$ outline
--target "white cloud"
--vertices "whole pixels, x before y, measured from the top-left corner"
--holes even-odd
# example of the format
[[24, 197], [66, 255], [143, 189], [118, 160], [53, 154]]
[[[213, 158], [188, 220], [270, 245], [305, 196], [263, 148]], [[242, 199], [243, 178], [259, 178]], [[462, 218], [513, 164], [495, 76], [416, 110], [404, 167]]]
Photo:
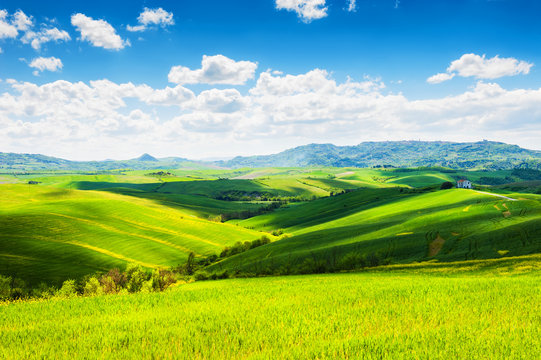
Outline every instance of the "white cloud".
[[201, 69], [193, 70], [183, 66], [175, 66], [171, 68], [168, 76], [168, 80], [173, 83], [180, 84], [195, 84], [199, 83], [212, 84], [223, 84], [240, 85], [253, 78], [257, 67], [257, 63], [248, 61], [236, 61], [221, 55], [210, 56], [204, 55], [202, 61]]
[[327, 70], [316, 69], [300, 74], [282, 74], [269, 70], [260, 74], [255, 85], [244, 94], [235, 89], [209, 89], [196, 94], [180, 85], [156, 89], [146, 84], [115, 83], [106, 79], [86, 83], [80, 82], [57, 81], [41, 85], [7, 79], [4, 86], [10, 89], [0, 95], [0, 141], [6, 150], [21, 152], [31, 146], [32, 151], [62, 156], [59, 149], [69, 149], [75, 157], [128, 158], [143, 152], [194, 157], [209, 154], [235, 155], [277, 151], [289, 146], [312, 142], [357, 143], [361, 141], [415, 139], [438, 140], [445, 134], [445, 140], [472, 141], [487, 138], [539, 148], [541, 113], [541, 89], [522, 89], [508, 90], [497, 84], [480, 81], [474, 88], [456, 96], [436, 97], [412, 101], [403, 95], [387, 92], [382, 80], [372, 79], [336, 81]]
[[48, 42], [54, 41], [56, 42], [63, 41], [67, 41], [72, 40], [70, 36], [66, 31], [58, 29], [54, 27], [52, 28], [42, 28], [39, 32], [27, 31], [21, 40], [24, 43], [30, 43], [32, 47], [36, 50], [40, 49], [42, 44]]
[[348, 6], [347, 10], [350, 12], [352, 12], [356, 11], [356, 0], [348, 0]]
[[8, 12], [5, 10], [0, 10], [0, 39], [5, 38], [16, 38], [18, 35], [18, 30], [16, 26], [11, 22], [8, 21]]
[[25, 44], [30, 44], [36, 50], [40, 50], [41, 44], [52, 41], [67, 41], [71, 39], [69, 34], [65, 31], [51, 26], [41, 25], [41, 29], [37, 32], [33, 30], [34, 24], [32, 16], [28, 16], [21, 10], [16, 11], [10, 18], [12, 19], [8, 21], [8, 13], [4, 10], [0, 10], [0, 38], [17, 38], [19, 31], [24, 33], [24, 35], [18, 39]]
[[43, 57], [40, 57], [33, 59], [29, 65], [29, 66], [38, 70], [41, 72], [45, 70], [53, 72], [60, 70], [63, 66], [62, 62], [60, 59], [53, 57], [49, 57], [47, 58]]
[[18, 9], [13, 16], [12, 24], [20, 31], [26, 31], [31, 27], [33, 26], [32, 16], [27, 16], [23, 11], [19, 10]]
[[463, 77], [474, 77], [478, 79], [494, 79], [506, 76], [513, 76], [521, 74], [528, 74], [533, 64], [525, 61], [520, 61], [514, 58], [501, 58], [497, 56], [487, 59], [485, 55], [480, 56], [472, 53], [462, 55], [459, 59], [452, 61], [450, 65], [447, 69], [447, 73], [443, 73], [437, 74], [427, 79], [427, 82], [434, 84], [452, 79], [456, 75]]
[[203, 91], [197, 96], [191, 108], [198, 110], [207, 111], [217, 113], [230, 113], [239, 111], [247, 106], [249, 102], [249, 99], [242, 96], [238, 90], [234, 89], [225, 89], [223, 90], [215, 89]]
[[276, 0], [276, 9], [281, 10], [293, 11], [297, 13], [298, 17], [304, 22], [308, 23], [316, 19], [320, 19], [327, 16], [327, 12], [328, 8], [325, 6], [326, 2], [325, 0]]
[[134, 26], [127, 25], [127, 31], [137, 32], [146, 30], [149, 26], [156, 25], [163, 27], [171, 25], [174, 25], [173, 12], [168, 12], [161, 8], [154, 9], [150, 9], [145, 7], [143, 12], [139, 14], [138, 21], [140, 25]]
[[453, 73], [439, 73], [432, 76], [427, 79], [427, 82], [431, 84], [437, 84], [451, 79], [456, 75]]
[[481, 56], [474, 54], [465, 54], [459, 59], [452, 62], [448, 69], [448, 72], [457, 72], [459, 76], [466, 77], [475, 77], [481, 79], [494, 79], [506, 76], [512, 76], [520, 74], [528, 74], [533, 64], [518, 60], [514, 58], [501, 58], [498, 56], [488, 59], [486, 59], [485, 55]]
[[80, 13], [72, 15], [71, 20], [72, 25], [81, 33], [81, 40], [85, 40], [89, 42], [94, 46], [112, 50], [119, 50], [130, 45], [129, 40], [124, 40], [117, 34], [115, 29], [110, 24], [104, 20], [97, 20]]

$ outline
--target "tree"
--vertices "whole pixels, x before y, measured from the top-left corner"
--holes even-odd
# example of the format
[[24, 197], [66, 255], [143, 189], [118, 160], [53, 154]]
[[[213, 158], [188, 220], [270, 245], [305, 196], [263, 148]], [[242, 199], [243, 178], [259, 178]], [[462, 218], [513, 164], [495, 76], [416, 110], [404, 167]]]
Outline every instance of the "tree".
[[192, 275], [194, 271], [194, 262], [195, 256], [194, 252], [190, 252], [185, 267], [185, 271], [187, 275]]
[[76, 284], [75, 280], [65, 280], [61, 288], [57, 291], [56, 295], [60, 297], [67, 297], [65, 298], [75, 297], [77, 294]]
[[454, 187], [453, 183], [447, 181], [443, 183], [442, 184], [440, 188], [441, 190], [450, 189]]
[[129, 263], [126, 269], [127, 286], [126, 286], [128, 291], [132, 293], [140, 291], [142, 287], [144, 282], [147, 278], [147, 275], [143, 269], [140, 265]]

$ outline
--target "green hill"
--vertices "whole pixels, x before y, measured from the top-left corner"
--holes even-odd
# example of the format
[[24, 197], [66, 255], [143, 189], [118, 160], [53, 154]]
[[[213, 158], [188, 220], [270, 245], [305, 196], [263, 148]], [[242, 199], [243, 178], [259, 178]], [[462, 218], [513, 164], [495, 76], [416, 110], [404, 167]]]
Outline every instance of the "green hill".
[[211, 271], [225, 270], [240, 271], [251, 273], [301, 271], [307, 272], [359, 267], [370, 263], [374, 265], [385, 263], [407, 263], [432, 260], [445, 261], [498, 258], [505, 256], [515, 256], [541, 252], [541, 196], [517, 194], [517, 202], [470, 190], [457, 189], [429, 192], [395, 188], [391, 189], [364, 189], [341, 195], [294, 206], [238, 222], [238, 224], [250, 228], [269, 231], [281, 229], [291, 237], [227, 258], [211, 267]]
[[0, 217], [0, 274], [21, 278], [30, 283], [48, 282], [57, 284], [68, 278], [77, 278], [96, 271], [102, 271], [117, 267], [124, 268], [127, 262], [137, 263], [147, 268], [173, 266], [184, 262], [191, 251], [199, 256], [217, 253], [224, 247], [239, 241], [251, 241], [260, 237], [261, 233], [233, 225], [218, 223], [194, 217], [187, 212], [163, 204], [158, 201], [105, 192], [72, 190], [43, 186], [12, 184], [5, 184], [1, 186]]

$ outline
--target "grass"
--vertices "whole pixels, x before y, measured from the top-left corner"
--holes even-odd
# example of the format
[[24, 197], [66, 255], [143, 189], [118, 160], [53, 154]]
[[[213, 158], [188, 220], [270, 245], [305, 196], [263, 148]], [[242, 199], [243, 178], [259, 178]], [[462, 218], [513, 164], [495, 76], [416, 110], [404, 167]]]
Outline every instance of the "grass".
[[21, 278], [31, 283], [46, 282], [57, 284], [68, 278], [75, 278], [97, 271], [104, 271], [114, 267], [124, 267], [127, 262], [133, 262], [148, 268], [173, 266], [184, 262], [191, 251], [201, 256], [220, 252], [222, 248], [238, 241], [252, 241], [262, 236], [259, 232], [232, 225], [213, 222], [198, 218], [156, 201], [106, 192], [71, 190], [42, 186], [15, 184], [0, 185], [3, 197], [0, 207], [0, 273]]
[[34, 358], [89, 358], [274, 359], [343, 359], [352, 358], [375, 359], [516, 359], [541, 357], [541, 295], [538, 271], [516, 276], [502, 276], [490, 273], [479, 276], [463, 273], [451, 275], [373, 272], [226, 280], [185, 284], [163, 293], [123, 295], [16, 303], [0, 306], [0, 357], [7, 359]]
[[[238, 241], [252, 241], [262, 236], [261, 231], [283, 230], [288, 236], [213, 264], [209, 271], [279, 272], [283, 267], [300, 265], [313, 258], [330, 267], [349, 254], [375, 254], [393, 264], [359, 272], [209, 281], [181, 284], [163, 293], [144, 293], [0, 303], [0, 358], [165, 358], [206, 359], [210, 358], [285, 359], [510, 359], [541, 358], [541, 195], [513, 192], [512, 188], [502, 189], [517, 202], [466, 190], [425, 191], [413, 188], [437, 184], [461, 174], [428, 170], [315, 168], [311, 169], [273, 168], [228, 170], [173, 170], [174, 177], [160, 179], [139, 171], [95, 175], [50, 173], [0, 177], [0, 274], [19, 277], [34, 285], [42, 281], [58, 285], [64, 280], [135, 263], [150, 269], [181, 264], [191, 251], [201, 256], [215, 254]], [[231, 190], [244, 192], [266, 191], [282, 196], [316, 197], [316, 201], [297, 203], [264, 215], [223, 224], [205, 220], [210, 216], [231, 211], [258, 209], [259, 203], [216, 200], [212, 197]], [[40, 181], [40, 185], [13, 184], [30, 180]], [[481, 172], [470, 172], [471, 180], [488, 174]], [[326, 197], [341, 190], [355, 190], [341, 195]], [[488, 176], [505, 177], [511, 173], [503, 171]], [[220, 177], [245, 179], [215, 180]]]

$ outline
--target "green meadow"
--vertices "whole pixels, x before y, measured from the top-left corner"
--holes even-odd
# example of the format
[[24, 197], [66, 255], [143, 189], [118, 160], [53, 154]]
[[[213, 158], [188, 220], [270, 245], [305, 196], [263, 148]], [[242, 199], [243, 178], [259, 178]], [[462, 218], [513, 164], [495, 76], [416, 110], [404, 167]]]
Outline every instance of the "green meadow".
[[539, 272], [524, 272], [513, 275], [499, 275], [492, 272], [459, 272], [451, 274], [434, 273], [429, 270], [416, 273], [395, 272], [332, 274], [209, 281], [180, 285], [163, 293], [117, 295], [14, 303], [0, 307], [0, 357], [7, 359], [34, 358], [85, 358], [238, 359], [427, 359], [535, 359], [541, 357], [541, 292]]
[[[266, 359], [428, 359], [532, 359], [541, 357], [541, 196], [529, 180], [512, 171], [458, 171], [446, 169], [269, 168], [228, 170], [208, 169], [149, 171], [117, 171], [97, 174], [52, 172], [5, 174], [0, 178], [0, 276], [23, 279], [29, 287], [75, 284], [70, 291], [49, 291], [44, 298], [12, 298], [0, 303], [0, 358], [173, 358], [192, 359], [227, 358]], [[155, 287], [141, 286], [139, 292], [127, 289], [87, 292], [90, 274], [96, 285], [106, 287], [102, 276], [114, 267], [124, 271], [129, 263], [154, 275], [140, 278]], [[176, 269], [176, 283], [161, 293], [156, 291], [154, 276], [164, 269]], [[477, 189], [439, 189], [442, 183], [466, 177], [473, 180]], [[483, 179], [493, 183], [513, 181], [506, 185], [483, 184]], [[195, 262], [186, 271], [191, 255]], [[249, 244], [267, 238], [256, 247]]]
[[135, 263], [149, 269], [170, 267], [184, 263], [191, 251], [200, 259], [220, 252], [226, 247], [267, 236], [273, 240], [270, 244], [214, 262], [206, 272], [241, 272], [251, 274], [281, 274], [331, 271], [360, 268], [366, 265], [398, 264], [429, 261], [455, 261], [498, 258], [538, 253], [541, 249], [541, 196], [526, 192], [514, 193], [496, 186], [482, 186], [482, 190], [507, 194], [512, 200], [470, 190], [455, 189], [438, 190], [441, 183], [463, 177], [478, 181], [482, 178], [518, 180], [516, 171], [459, 171], [435, 168], [400, 169], [312, 168], [214, 169], [131, 171], [126, 170], [101, 173], [32, 172], [2, 175], [0, 208], [0, 274], [19, 278], [34, 284], [42, 282], [58, 285], [65, 280]]
[[148, 269], [173, 266], [183, 263], [192, 251], [198, 256], [212, 254], [237, 241], [253, 241], [262, 235], [258, 232], [236, 226], [209, 221], [157, 201], [102, 191], [86, 191], [21, 184], [1, 185], [3, 199], [0, 204], [0, 273], [19, 278], [32, 283], [44, 282], [58, 284], [69, 278], [77, 278], [99, 271], [106, 271], [115, 267], [124, 268], [127, 263], [136, 263]]

